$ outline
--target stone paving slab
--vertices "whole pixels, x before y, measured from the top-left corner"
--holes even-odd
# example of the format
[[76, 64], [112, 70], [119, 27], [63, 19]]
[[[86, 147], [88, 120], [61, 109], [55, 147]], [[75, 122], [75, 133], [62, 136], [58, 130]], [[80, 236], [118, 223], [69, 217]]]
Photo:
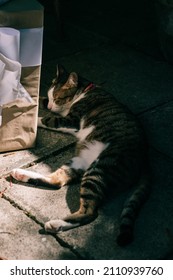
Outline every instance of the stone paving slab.
[[58, 243], [55, 238], [50, 235], [43, 236], [38, 234], [38, 231], [41, 227], [28, 217], [20, 210], [16, 208], [7, 201], [0, 197], [1, 211], [0, 238], [0, 257], [6, 258], [12, 260], [33, 260], [56, 259], [76, 259], [76, 257], [69, 249], [61, 247]]
[[[91, 224], [65, 232], [57, 234], [57, 238], [83, 258], [88, 259], [159, 259], [165, 256], [170, 249], [169, 243], [169, 239], [167, 235], [167, 229], [173, 231], [172, 224], [172, 215], [173, 207], [171, 202], [171, 198], [173, 194], [172, 185], [173, 176], [172, 171], [173, 165], [172, 161], [168, 162], [164, 157], [152, 151], [151, 156], [151, 161], [154, 178], [153, 188], [152, 193], [150, 198], [143, 208], [136, 223], [135, 235], [135, 239], [133, 243], [125, 248], [121, 248], [116, 245], [116, 237], [118, 233], [118, 221], [124, 202], [130, 193], [124, 193], [106, 203], [100, 211], [99, 217]], [[11, 188], [8, 182], [2, 179], [0, 185], [8, 188], [5, 194], [6, 199], [13, 200], [25, 211], [26, 211], [40, 223], [43, 223], [50, 219], [62, 218], [70, 212], [77, 210], [79, 197], [78, 192], [78, 186], [74, 186], [64, 187], [59, 190], [53, 190], [42, 188], [34, 187], [21, 183], [15, 183]], [[54, 170], [72, 155], [72, 150], [36, 164], [29, 169], [33, 170], [48, 173]], [[35, 234], [39, 235], [38, 229]]]
[[156, 149], [169, 157], [173, 158], [173, 105], [173, 101], [162, 106], [155, 108], [152, 110], [142, 115], [140, 118], [147, 136], [149, 144], [153, 146]]

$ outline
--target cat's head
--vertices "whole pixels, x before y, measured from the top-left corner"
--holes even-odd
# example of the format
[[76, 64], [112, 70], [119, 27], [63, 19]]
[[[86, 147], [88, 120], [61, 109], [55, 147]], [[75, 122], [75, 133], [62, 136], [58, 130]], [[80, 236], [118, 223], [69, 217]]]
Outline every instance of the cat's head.
[[74, 95], [75, 97], [78, 87], [78, 75], [74, 72], [68, 74], [62, 66], [57, 66], [57, 70], [56, 77], [52, 82], [52, 84], [49, 90], [48, 91], [48, 106], [47, 104], [48, 109], [63, 116], [67, 115], [72, 104], [74, 100]]

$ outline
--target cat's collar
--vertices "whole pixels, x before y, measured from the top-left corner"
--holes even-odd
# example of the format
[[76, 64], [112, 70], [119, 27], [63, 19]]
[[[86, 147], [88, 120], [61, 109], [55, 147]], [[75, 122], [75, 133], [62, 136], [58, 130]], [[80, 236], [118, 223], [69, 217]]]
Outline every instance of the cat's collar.
[[91, 82], [92, 83], [89, 83], [85, 89], [83, 91], [84, 93], [89, 91], [90, 90], [94, 89], [96, 86], [95, 84]]

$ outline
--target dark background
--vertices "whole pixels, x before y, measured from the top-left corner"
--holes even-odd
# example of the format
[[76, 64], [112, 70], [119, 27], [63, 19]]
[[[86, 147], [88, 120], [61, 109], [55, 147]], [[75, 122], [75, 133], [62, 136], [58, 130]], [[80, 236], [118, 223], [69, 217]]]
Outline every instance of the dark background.
[[38, 1], [43, 4], [45, 8], [45, 19], [46, 21], [46, 16], [52, 14], [52, 17], [56, 18], [57, 24], [55, 28], [59, 33], [56, 40], [62, 40], [66, 35], [66, 31], [65, 24], [67, 21], [73, 23], [93, 32], [110, 38], [114, 42], [121, 41], [127, 43], [135, 48], [154, 56], [162, 58], [162, 54], [160, 50], [159, 38], [158, 33], [160, 25], [160, 13], [159, 13], [156, 5], [157, 1], [153, 0], [109, 0], [105, 1], [101, 0], [89, 0], [85, 1], [75, 0], [59, 0], [58, 15], [57, 15], [55, 7], [55, 1], [42, 0]]

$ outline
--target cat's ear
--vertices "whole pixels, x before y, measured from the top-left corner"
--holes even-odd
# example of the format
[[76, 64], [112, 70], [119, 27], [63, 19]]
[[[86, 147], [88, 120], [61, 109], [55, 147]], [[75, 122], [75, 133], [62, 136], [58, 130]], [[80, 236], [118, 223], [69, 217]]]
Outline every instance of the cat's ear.
[[65, 68], [61, 65], [57, 65], [57, 70], [56, 74], [57, 78], [61, 77], [65, 72], [66, 74], [66, 72]]
[[67, 83], [70, 87], [77, 87], [78, 83], [78, 77], [77, 73], [73, 72], [71, 73], [70, 74], [68, 78]]

